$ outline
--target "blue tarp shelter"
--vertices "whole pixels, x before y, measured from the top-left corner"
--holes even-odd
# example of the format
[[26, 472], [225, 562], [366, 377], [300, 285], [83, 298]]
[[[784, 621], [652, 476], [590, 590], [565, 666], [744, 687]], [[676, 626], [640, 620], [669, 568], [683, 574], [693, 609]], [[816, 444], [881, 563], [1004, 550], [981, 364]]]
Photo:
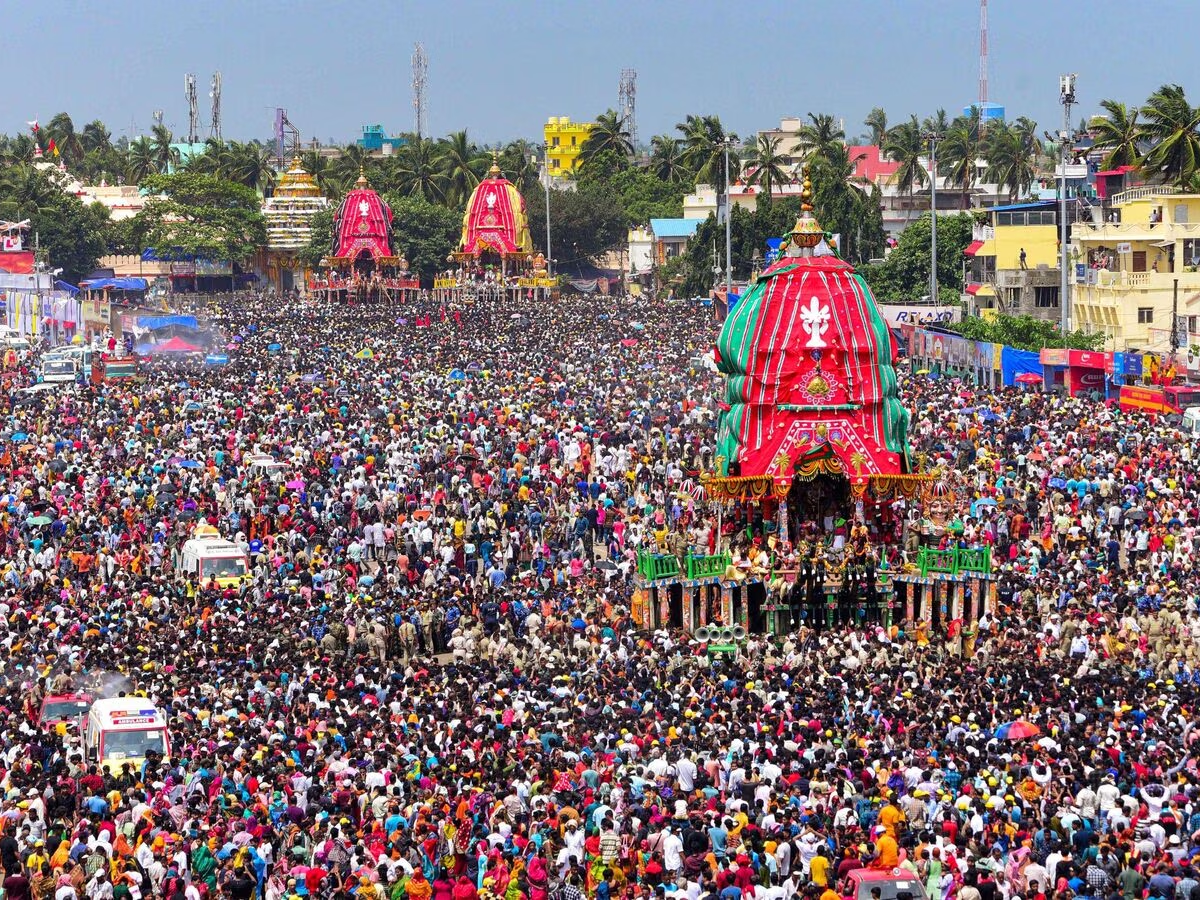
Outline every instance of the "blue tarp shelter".
[[1004, 346], [1001, 353], [1001, 365], [1003, 382], [1004, 386], [1015, 386], [1018, 374], [1031, 373], [1041, 376], [1044, 372], [1039, 353], [1032, 351], [1023, 351], [1008, 346]]
[[197, 317], [189, 315], [169, 315], [167, 316], [137, 316], [136, 323], [138, 327], [152, 330], [172, 326], [179, 326], [193, 329], [197, 329]]
[[149, 285], [145, 279], [137, 277], [114, 277], [81, 282], [81, 287], [88, 290], [102, 290], [145, 291]]

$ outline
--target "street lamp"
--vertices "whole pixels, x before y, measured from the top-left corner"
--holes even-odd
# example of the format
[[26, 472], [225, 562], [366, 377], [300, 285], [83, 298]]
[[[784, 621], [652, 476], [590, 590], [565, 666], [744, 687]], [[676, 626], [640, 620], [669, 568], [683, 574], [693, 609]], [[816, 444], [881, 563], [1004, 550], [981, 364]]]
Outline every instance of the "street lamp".
[[1059, 208], [1060, 224], [1060, 305], [1061, 321], [1060, 328], [1064, 337], [1068, 333], [1070, 325], [1070, 284], [1068, 274], [1068, 238], [1066, 185], [1071, 125], [1071, 107], [1075, 101], [1076, 74], [1060, 75], [1060, 101], [1064, 109], [1064, 122], [1061, 134]]
[[930, 300], [933, 305], [937, 305], [939, 290], [937, 268], [937, 161], [936, 153], [938, 137], [937, 132], [932, 131], [925, 134], [930, 146], [931, 211], [931, 259], [930, 282]]

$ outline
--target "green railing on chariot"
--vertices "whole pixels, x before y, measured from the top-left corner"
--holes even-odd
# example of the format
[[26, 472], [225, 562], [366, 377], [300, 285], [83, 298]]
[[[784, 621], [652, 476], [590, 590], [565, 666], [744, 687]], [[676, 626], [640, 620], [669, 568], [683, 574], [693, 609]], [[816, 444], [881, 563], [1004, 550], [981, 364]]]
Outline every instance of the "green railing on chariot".
[[706, 578], [720, 577], [731, 563], [731, 554], [720, 554], [708, 556], [688, 555], [685, 559], [685, 570], [681, 572], [678, 559], [673, 555], [642, 552], [638, 554], [638, 573], [648, 580], [654, 580], [684, 576], [690, 580]]
[[931, 548], [921, 548], [918, 558], [918, 565], [922, 578], [933, 574], [956, 575], [970, 573], [991, 574], [991, 548], [954, 548], [947, 550], [939, 550]]

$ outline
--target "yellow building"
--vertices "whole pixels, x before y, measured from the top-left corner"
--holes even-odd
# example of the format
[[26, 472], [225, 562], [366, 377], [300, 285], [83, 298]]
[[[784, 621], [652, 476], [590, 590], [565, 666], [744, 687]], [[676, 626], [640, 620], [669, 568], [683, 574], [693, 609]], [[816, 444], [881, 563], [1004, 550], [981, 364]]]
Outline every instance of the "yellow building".
[[1121, 351], [1132, 348], [1158, 352], [1171, 350], [1172, 312], [1188, 317], [1189, 326], [1196, 326], [1200, 309], [1200, 194], [1181, 194], [1166, 186], [1141, 186], [1116, 194], [1094, 210], [1092, 223], [1080, 223], [1073, 229], [1072, 257], [1076, 264], [1076, 276], [1072, 291], [1072, 314], [1076, 328], [1106, 335], [1106, 349]]
[[1060, 273], [1058, 265], [1059, 244], [1056, 205], [1054, 201], [1041, 201], [996, 207], [989, 210], [989, 224], [975, 226], [972, 243], [966, 249], [965, 291], [968, 308], [979, 314], [991, 309], [1009, 315], [1027, 315], [1056, 322], [1060, 320]]
[[579, 164], [579, 152], [594, 126], [591, 122], [572, 122], [568, 116], [555, 117], [551, 116], [544, 127], [544, 133], [548, 173], [554, 177], [563, 177], [575, 171]]

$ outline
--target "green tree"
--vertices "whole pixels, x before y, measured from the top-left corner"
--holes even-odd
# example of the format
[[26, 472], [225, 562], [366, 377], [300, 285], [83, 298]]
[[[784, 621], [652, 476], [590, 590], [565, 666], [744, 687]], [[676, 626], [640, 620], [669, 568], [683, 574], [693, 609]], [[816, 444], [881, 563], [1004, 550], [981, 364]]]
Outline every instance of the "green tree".
[[140, 185], [144, 179], [158, 171], [155, 159], [154, 149], [149, 140], [144, 136], [140, 136], [128, 145], [125, 174], [128, 182]]
[[1003, 122], [989, 123], [985, 148], [988, 180], [1006, 189], [1011, 202], [1029, 190], [1036, 174], [1038, 143], [1029, 122], [1019, 120], [1011, 125]]
[[916, 116], [912, 115], [909, 120], [899, 124], [889, 131], [883, 150], [885, 155], [900, 166], [895, 175], [899, 190], [908, 194], [910, 209], [915, 189], [926, 184], [928, 180], [928, 174], [922, 159], [925, 152], [925, 141]]
[[888, 131], [888, 121], [886, 111], [881, 107], [874, 107], [863, 122], [870, 131], [870, 142], [876, 146], [881, 146]]
[[469, 139], [466, 130], [451, 133], [436, 144], [436, 158], [439, 169], [445, 200], [451, 206], [465, 206], [470, 194], [479, 183], [489, 164], [487, 157], [481, 154], [479, 148]]
[[1089, 128], [1094, 138], [1094, 148], [1105, 153], [1101, 164], [1104, 169], [1112, 169], [1122, 166], [1135, 166], [1141, 163], [1140, 145], [1143, 135], [1139, 119], [1140, 109], [1107, 98], [1100, 103], [1106, 114], [1092, 117]]
[[1037, 351], [1044, 348], [1064, 348], [1087, 350], [1098, 350], [1104, 345], [1105, 337], [1103, 333], [1091, 334], [1073, 330], [1064, 337], [1057, 323], [1034, 318], [1029, 315], [1015, 316], [1000, 314], [991, 319], [965, 318], [952, 328], [969, 339], [997, 343], [1028, 351]]
[[[725, 160], [726, 144], [737, 141], [737, 135], [726, 132], [718, 116], [713, 115], [697, 116], [689, 114], [684, 122], [675, 125], [683, 136], [683, 162], [691, 172], [696, 182], [712, 185], [722, 196], [725, 191]], [[729, 171], [731, 179], [738, 177], [740, 161], [731, 146], [729, 156]]]
[[759, 134], [753, 149], [748, 153], [745, 162], [754, 170], [750, 180], [763, 188], [765, 198], [770, 202], [773, 187], [789, 180], [785, 171], [787, 163], [786, 158], [779, 150], [781, 138], [767, 134]]
[[610, 109], [597, 117], [587, 137], [580, 148], [580, 164], [585, 167], [596, 155], [612, 152], [628, 166], [633, 151], [630, 135], [625, 124], [614, 110]]
[[179, 164], [179, 151], [172, 146], [173, 138], [172, 132], [160, 123], [152, 126], [150, 143], [152, 150], [156, 171], [161, 174], [165, 173], [173, 166]]
[[76, 132], [71, 116], [65, 112], [60, 112], [53, 117], [44, 128], [47, 140], [53, 140], [56, 148], [59, 152], [63, 161], [68, 165], [78, 164], [83, 158], [84, 150], [80, 137]]
[[804, 157], [808, 158], [813, 156], [826, 154], [845, 142], [845, 133], [838, 121], [832, 114], [815, 114], [809, 111], [808, 116], [809, 122], [801, 125], [797, 133], [798, 139], [798, 147]]
[[419, 196], [404, 196], [392, 194], [385, 197], [392, 210], [396, 226], [393, 245], [409, 262], [411, 271], [425, 277], [431, 277], [447, 267], [446, 257], [457, 247], [461, 231], [461, 216], [444, 205], [430, 202]]
[[[882, 263], [864, 266], [861, 271], [880, 302], [906, 303], [918, 302], [929, 293], [931, 252], [931, 215], [926, 213], [908, 225], [900, 235], [897, 245]], [[963, 252], [972, 239], [974, 216], [968, 212], [954, 215], [938, 215], [938, 274], [940, 301], [949, 304], [958, 303], [961, 284]]]
[[936, 135], [939, 140], [945, 135], [950, 125], [945, 109], [939, 108], [933, 116], [925, 118], [922, 122], [921, 128], [924, 133]]
[[[624, 249], [627, 241], [627, 224], [616, 197], [602, 189], [582, 184], [576, 191], [549, 191], [553, 255], [564, 268], [611, 250]], [[535, 190], [525, 195], [528, 216], [534, 248], [545, 248], [545, 203], [544, 192]]]
[[845, 144], [830, 148], [823, 154], [814, 158], [810, 172], [813, 188], [814, 215], [826, 232], [840, 235], [838, 250], [840, 256], [853, 264], [858, 265], [881, 254], [885, 239], [879, 193], [854, 178], [854, 169], [859, 157], [852, 158]]
[[522, 194], [535, 190], [539, 185], [539, 167], [538, 158], [540, 150], [529, 141], [521, 138], [512, 141], [505, 145], [500, 154], [499, 163], [506, 178], [515, 185]]
[[663, 181], [644, 169], [629, 167], [622, 170], [611, 172], [602, 178], [596, 177], [591, 169], [582, 171], [578, 183], [580, 189], [592, 190], [601, 194], [608, 194], [616, 199], [626, 225], [635, 224], [644, 224], [653, 218], [676, 218], [683, 215], [683, 198], [691, 189], [690, 185]]
[[366, 174], [369, 179], [374, 179], [375, 161], [364, 147], [353, 143], [345, 146], [328, 166], [326, 178], [340, 186], [342, 191], [349, 190], [359, 176], [360, 172]]
[[0, 171], [0, 217], [14, 221], [29, 219], [31, 232], [37, 235], [39, 247], [52, 267], [61, 268], [63, 280], [75, 283], [93, 269], [107, 248], [108, 210], [101, 204], [83, 204], [79, 198], [64, 192], [56, 182], [54, 173], [39, 171], [29, 164], [21, 163]]
[[81, 142], [84, 152], [89, 153], [111, 149], [111, 133], [102, 120], [96, 119], [84, 126], [81, 136]]
[[663, 134], [654, 136], [651, 140], [651, 147], [649, 169], [654, 176], [665, 182], [678, 183], [682, 184], [691, 181], [684, 159], [683, 150], [680, 141], [669, 135]]
[[147, 244], [163, 255], [176, 253], [185, 256], [217, 260], [245, 261], [266, 241], [265, 220], [260, 210], [260, 197], [252, 188], [215, 176], [186, 172], [151, 176], [141, 186], [154, 195], [138, 215], [145, 230]]
[[970, 203], [970, 192], [975, 183], [978, 172], [977, 164], [982, 152], [979, 107], [972, 106], [970, 115], [956, 117], [944, 134], [937, 147], [938, 165], [938, 174], [961, 190], [961, 209], [968, 210]]
[[446, 198], [445, 181], [435, 142], [426, 138], [415, 138], [404, 145], [393, 158], [392, 170], [395, 178], [393, 190], [402, 195], [422, 198], [429, 202], [441, 202]]
[[1158, 176], [1167, 184], [1186, 185], [1200, 166], [1200, 107], [1191, 107], [1182, 87], [1174, 83], [1162, 86], [1151, 95], [1141, 110], [1143, 121], [1141, 134], [1151, 145], [1143, 162], [1143, 168], [1150, 174]]

